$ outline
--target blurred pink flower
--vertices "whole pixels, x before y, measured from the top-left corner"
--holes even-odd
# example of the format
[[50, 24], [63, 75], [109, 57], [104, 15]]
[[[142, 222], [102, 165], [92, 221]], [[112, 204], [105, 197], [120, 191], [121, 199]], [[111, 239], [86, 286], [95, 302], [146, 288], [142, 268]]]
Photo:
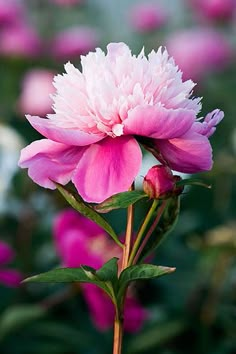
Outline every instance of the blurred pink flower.
[[50, 0], [54, 3], [58, 5], [65, 6], [70, 6], [83, 3], [86, 0]]
[[32, 69], [26, 73], [23, 79], [22, 85], [22, 89], [20, 97], [18, 102], [19, 110], [23, 113], [28, 112], [33, 115], [45, 115], [52, 111], [52, 100], [49, 95], [54, 93], [55, 89], [52, 83], [54, 75], [52, 71], [45, 69]]
[[[57, 251], [62, 261], [62, 265], [66, 267], [78, 267], [82, 265], [87, 265], [97, 269], [101, 267], [104, 263], [113, 257], [121, 258], [121, 253], [120, 249], [115, 243], [110, 240], [108, 235], [98, 226], [93, 222], [71, 209], [67, 209], [60, 213], [56, 218], [54, 222], [53, 233]], [[82, 284], [81, 287], [90, 311], [92, 319], [96, 327], [100, 330], [105, 330], [112, 327], [115, 313], [113, 304], [106, 294], [99, 288], [91, 284]], [[130, 291], [125, 305], [125, 317], [124, 326], [127, 331], [134, 332], [140, 329], [147, 314], [138, 301]]]
[[0, 283], [1, 283], [6, 286], [11, 287], [15, 287], [19, 286], [22, 279], [22, 275], [18, 270], [5, 268], [14, 258], [15, 254], [12, 248], [5, 242], [0, 240]]
[[23, 8], [22, 4], [19, 1], [15, 0], [0, 0], [0, 27], [13, 24], [18, 22], [21, 17], [22, 19], [23, 13]]
[[142, 2], [134, 5], [130, 8], [130, 18], [131, 24], [134, 29], [139, 32], [147, 32], [152, 31], [158, 29], [163, 26], [166, 22], [167, 20], [167, 16], [163, 9], [157, 4], [150, 3], [146, 2]]
[[[47, 138], [34, 142], [22, 150], [19, 165], [23, 168], [29, 168], [28, 172], [33, 181], [46, 188], [55, 189], [54, 181], [65, 185], [71, 180], [84, 200], [91, 202], [100, 202], [114, 194], [128, 190], [138, 173], [141, 166], [142, 154], [138, 141], [144, 137], [144, 146], [155, 145], [158, 150], [155, 154], [161, 161], [178, 171], [192, 173], [209, 170], [212, 166], [212, 152], [208, 137], [200, 130], [195, 132], [195, 124], [212, 124], [208, 122], [201, 123], [197, 115], [201, 109], [200, 98], [191, 98], [194, 83], [190, 80], [183, 82], [181, 72], [165, 50], [152, 51], [146, 59], [143, 50], [138, 56], [132, 55], [129, 47], [122, 43], [112, 43], [107, 46], [107, 55], [100, 49], [81, 58], [82, 73], [70, 63], [65, 64], [66, 74], [56, 76], [54, 82], [57, 92], [54, 98], [54, 114], [49, 114], [46, 120], [36, 116], [26, 116], [31, 125]], [[218, 123], [222, 118], [222, 113], [214, 113], [221, 118], [213, 121]]]
[[171, 35], [167, 40], [167, 47], [170, 54], [174, 57], [176, 62], [182, 71], [185, 79], [192, 78], [195, 80], [199, 80], [203, 79], [205, 75], [215, 70], [223, 70], [230, 60], [232, 55], [232, 50], [226, 37], [222, 34], [215, 30], [211, 29], [195, 28], [197, 29], [188, 29]]
[[93, 28], [87, 27], [78, 26], [76, 27], [69, 28], [63, 31], [58, 33], [53, 40], [50, 46], [50, 50], [52, 55], [57, 59], [64, 60], [70, 60], [74, 58], [78, 58], [82, 55], [86, 54], [90, 51], [95, 49], [98, 44], [99, 38], [97, 30]]
[[42, 47], [42, 43], [40, 38], [36, 32], [35, 29], [29, 26], [18, 23], [17, 25], [4, 28], [0, 34], [0, 54], [9, 57], [34, 57], [40, 54]]
[[198, 14], [203, 18], [213, 20], [226, 20], [231, 19], [236, 9], [236, 1], [234, 0], [191, 0], [190, 3], [196, 12]]

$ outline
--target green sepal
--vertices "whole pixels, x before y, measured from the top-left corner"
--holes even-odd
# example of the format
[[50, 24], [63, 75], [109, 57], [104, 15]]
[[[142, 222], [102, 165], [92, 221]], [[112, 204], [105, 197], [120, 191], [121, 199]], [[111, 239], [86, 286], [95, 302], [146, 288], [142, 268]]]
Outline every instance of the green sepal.
[[79, 195], [75, 197], [74, 195], [61, 185], [55, 182], [54, 182], [58, 190], [71, 206], [76, 210], [86, 217], [93, 221], [105, 230], [113, 239], [119, 246], [123, 248], [123, 246], [115, 232], [108, 222], [98, 213], [87, 203], [85, 203], [81, 197]]
[[101, 203], [94, 206], [94, 208], [97, 212], [102, 213], [106, 213], [110, 211], [115, 209], [126, 208], [131, 205], [144, 198], [145, 198], [149, 197], [142, 191], [138, 191], [134, 190], [136, 191], [129, 191], [116, 194], [110, 197]]
[[179, 187], [183, 187], [189, 185], [195, 185], [207, 188], [207, 189], [211, 189], [211, 185], [209, 185], [202, 181], [198, 179], [194, 178], [191, 178], [187, 179], [182, 179], [176, 183], [176, 186]]

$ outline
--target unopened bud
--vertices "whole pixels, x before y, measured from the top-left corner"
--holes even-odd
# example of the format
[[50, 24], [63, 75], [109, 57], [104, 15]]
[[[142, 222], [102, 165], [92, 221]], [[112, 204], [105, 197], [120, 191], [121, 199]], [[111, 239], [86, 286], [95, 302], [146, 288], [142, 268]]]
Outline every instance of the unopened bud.
[[148, 172], [144, 179], [143, 183], [143, 187], [144, 191], [149, 197], [153, 199], [157, 199], [161, 197], [168, 197], [173, 192], [175, 185], [176, 181], [174, 177], [170, 168], [166, 166], [160, 165], [156, 165], [151, 168]]

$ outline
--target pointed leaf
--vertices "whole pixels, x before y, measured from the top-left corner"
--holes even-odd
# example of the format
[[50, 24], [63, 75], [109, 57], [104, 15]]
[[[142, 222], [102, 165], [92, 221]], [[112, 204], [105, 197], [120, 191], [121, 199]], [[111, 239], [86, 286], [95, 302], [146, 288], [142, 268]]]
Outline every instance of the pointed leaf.
[[57, 188], [59, 191], [72, 207], [83, 215], [96, 223], [104, 229], [113, 239], [119, 246], [123, 248], [123, 246], [115, 232], [106, 220], [92, 208], [86, 203], [83, 200], [80, 196], [75, 197], [75, 196], [61, 185], [55, 182], [54, 183], [56, 184]]
[[126, 192], [118, 193], [107, 199], [101, 203], [95, 206], [94, 205], [94, 209], [100, 213], [106, 213], [112, 210], [122, 208], [126, 208], [130, 205], [131, 205], [144, 198], [145, 198], [149, 197], [142, 191], [128, 191]]
[[151, 253], [158, 247], [163, 240], [174, 227], [176, 224], [178, 219], [180, 208], [180, 196], [170, 198], [163, 214], [155, 230], [150, 238], [147, 243], [139, 259], [140, 264], [150, 253]]
[[177, 182], [176, 185], [177, 187], [181, 187], [187, 185], [196, 185], [201, 186], [206, 188], [211, 189], [211, 185], [209, 185], [202, 181], [198, 179], [194, 178], [191, 178], [187, 179], [183, 179]]
[[139, 265], [134, 265], [127, 268], [123, 270], [121, 274], [120, 274], [118, 286], [119, 290], [118, 295], [118, 304], [121, 301], [125, 291], [130, 282], [140, 280], [149, 279], [158, 277], [174, 272], [176, 268], [166, 267], [162, 266], [158, 266], [150, 264], [143, 264]]
[[68, 283], [75, 282], [90, 283], [96, 285], [102, 289], [113, 299], [113, 295], [110, 290], [109, 286], [107, 286], [106, 282], [100, 280], [96, 274], [96, 270], [90, 267], [86, 266], [82, 266], [79, 268], [60, 268], [36, 275], [25, 279], [23, 282], [31, 282], [54, 283]]

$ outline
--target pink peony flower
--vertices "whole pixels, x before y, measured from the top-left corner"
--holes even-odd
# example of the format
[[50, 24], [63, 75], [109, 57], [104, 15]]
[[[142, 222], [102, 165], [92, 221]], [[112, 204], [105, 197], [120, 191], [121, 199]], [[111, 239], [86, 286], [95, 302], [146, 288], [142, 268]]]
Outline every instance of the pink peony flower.
[[34, 57], [40, 54], [42, 47], [41, 39], [39, 37], [34, 28], [30, 27], [30, 26], [19, 23], [14, 26], [4, 28], [1, 32], [0, 37], [0, 55], [12, 57]]
[[173, 190], [175, 183], [175, 179], [169, 167], [161, 165], [157, 165], [152, 167], [144, 178], [143, 185], [144, 192], [151, 198], [158, 198], [165, 195]]
[[206, 19], [215, 20], [226, 20], [231, 19], [233, 15], [236, 8], [236, 1], [234, 0], [191, 0], [190, 3], [196, 12], [204, 18]]
[[94, 49], [98, 44], [98, 34], [96, 30], [92, 28], [86, 27], [82, 27], [76, 26], [78, 27], [73, 27], [65, 30], [57, 34], [55, 38], [53, 39], [50, 50], [52, 55], [57, 59], [66, 60], [80, 57], [82, 55], [86, 54], [90, 51]]
[[19, 1], [15, 0], [0, 0], [0, 27], [8, 25], [11, 25], [19, 21], [19, 20], [23, 15], [23, 9], [22, 5]]
[[28, 71], [23, 79], [22, 86], [22, 91], [18, 102], [19, 108], [21, 112], [28, 112], [33, 115], [45, 115], [52, 111], [52, 100], [49, 95], [54, 93], [55, 89], [52, 83], [54, 75], [52, 71], [44, 69], [33, 69]]
[[2, 241], [0, 241], [0, 283], [4, 284], [5, 286], [12, 287], [18, 287], [22, 279], [22, 275], [18, 270], [5, 268], [14, 258], [15, 254], [13, 250], [6, 242]]
[[171, 37], [167, 39], [167, 47], [170, 53], [175, 59], [181, 70], [183, 71], [185, 79], [192, 78], [195, 80], [199, 80], [212, 71], [221, 70], [228, 64], [232, 55], [232, 51], [229, 43], [223, 35], [215, 30], [211, 29], [195, 28], [197, 29], [189, 29], [171, 35]]
[[162, 8], [161, 8], [156, 4], [149, 3], [143, 2], [144, 3], [140, 3], [136, 4], [131, 8], [130, 17], [131, 24], [136, 31], [141, 32], [147, 32], [155, 30], [160, 28], [161, 27], [165, 24], [167, 20], [167, 16], [164, 12]]
[[[93, 222], [71, 209], [67, 209], [58, 215], [54, 222], [53, 233], [57, 251], [62, 261], [62, 265], [66, 267], [78, 267], [82, 265], [87, 265], [97, 269], [101, 267], [104, 263], [113, 257], [121, 258], [121, 251], [119, 247], [109, 239], [108, 235], [98, 226]], [[106, 294], [99, 288], [91, 284], [83, 284], [82, 289], [84, 296], [89, 308], [93, 322], [98, 329], [103, 331], [112, 327], [115, 313], [113, 304]], [[124, 325], [126, 330], [130, 332], [134, 332], [140, 329], [146, 316], [146, 312], [135, 297], [133, 293], [129, 293], [125, 305], [125, 318]]]
[[54, 82], [57, 92], [54, 98], [54, 114], [49, 114], [46, 119], [35, 116], [26, 116], [31, 125], [47, 138], [34, 142], [22, 150], [19, 165], [23, 168], [29, 168], [29, 175], [33, 181], [46, 188], [55, 189], [54, 181], [64, 185], [72, 181], [83, 199], [90, 202], [100, 202], [114, 194], [128, 190], [138, 173], [141, 165], [142, 155], [138, 141], [143, 142], [145, 147], [151, 144], [157, 150], [149, 149], [163, 162], [176, 171], [193, 173], [212, 169], [212, 149], [205, 131], [198, 128], [216, 124], [223, 118], [223, 113], [217, 110], [203, 122], [196, 117], [201, 109], [200, 98], [191, 98], [194, 83], [190, 80], [182, 82], [182, 74], [166, 50], [152, 51], [146, 59], [143, 50], [138, 56], [132, 55], [130, 49], [124, 43], [112, 43], [107, 46], [107, 55], [99, 49], [81, 59], [82, 73], [70, 63], [65, 64], [66, 74], [56, 76]]

